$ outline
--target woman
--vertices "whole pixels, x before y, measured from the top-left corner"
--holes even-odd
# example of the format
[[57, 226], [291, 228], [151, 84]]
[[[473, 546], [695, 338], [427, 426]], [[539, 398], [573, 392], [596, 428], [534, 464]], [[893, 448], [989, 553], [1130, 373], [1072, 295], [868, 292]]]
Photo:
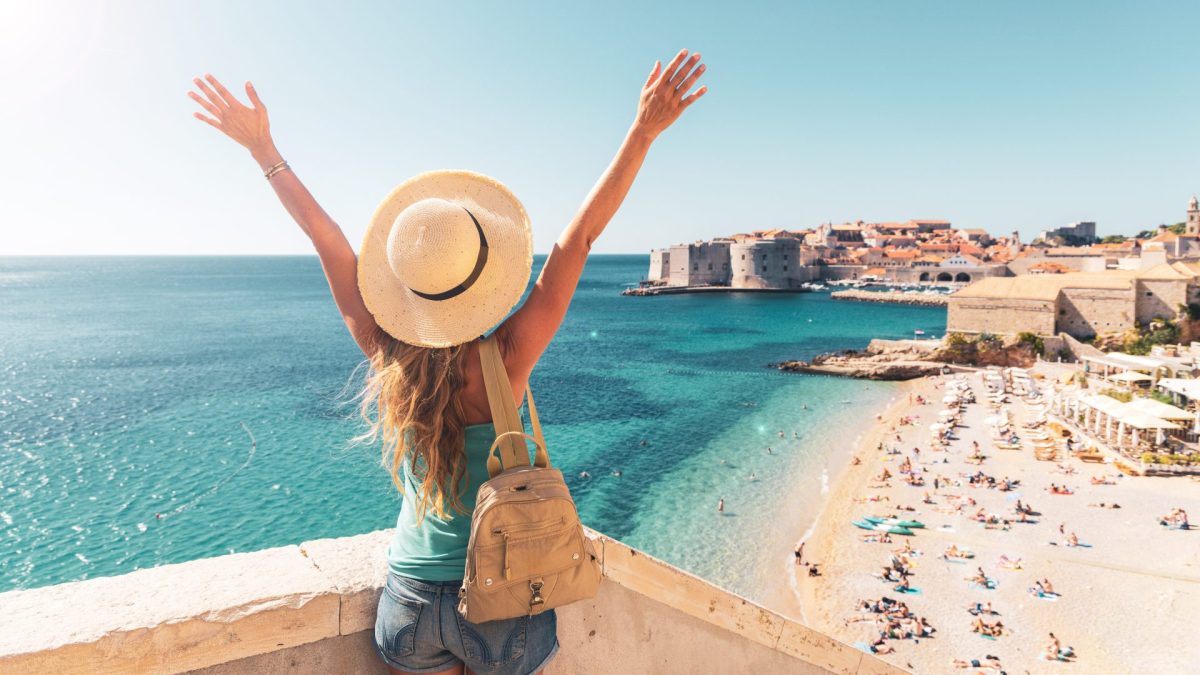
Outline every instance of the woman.
[[521, 402], [532, 370], [561, 324], [592, 245], [622, 203], [653, 141], [707, 90], [691, 90], [706, 67], [684, 49], [664, 68], [657, 61], [642, 89], [635, 119], [614, 159], [556, 242], [525, 304], [505, 319], [528, 285], [533, 244], [524, 210], [507, 188], [492, 179], [467, 172], [434, 172], [411, 179], [388, 196], [372, 221], [360, 257], [280, 155], [271, 137], [266, 110], [251, 82], [245, 85], [251, 106], [244, 105], [211, 75], [193, 80], [199, 92], [188, 93], [206, 112], [194, 115], [249, 149], [283, 204], [315, 246], [339, 312], [372, 367], [363, 394], [363, 413], [404, 498], [395, 536], [388, 550], [389, 575], [377, 609], [376, 648], [391, 670], [398, 673], [530, 673], [542, 670], [558, 649], [554, 612], [472, 625], [456, 611], [476, 493], [488, 475], [485, 456], [495, 438], [479, 353], [479, 337], [493, 326], [515, 401]]

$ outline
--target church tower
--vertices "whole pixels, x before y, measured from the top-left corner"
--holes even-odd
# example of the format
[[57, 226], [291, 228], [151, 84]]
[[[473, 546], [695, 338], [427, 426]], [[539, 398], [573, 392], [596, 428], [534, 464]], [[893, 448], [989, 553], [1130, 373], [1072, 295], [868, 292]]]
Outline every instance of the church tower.
[[1188, 206], [1186, 232], [1193, 235], [1200, 235], [1200, 202], [1198, 202], [1197, 197], [1193, 196], [1190, 201]]

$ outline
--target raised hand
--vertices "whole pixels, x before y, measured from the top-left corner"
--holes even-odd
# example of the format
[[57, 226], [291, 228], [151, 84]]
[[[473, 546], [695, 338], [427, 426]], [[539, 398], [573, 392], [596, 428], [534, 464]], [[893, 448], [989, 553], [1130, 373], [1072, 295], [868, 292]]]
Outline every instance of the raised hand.
[[193, 80], [197, 88], [203, 93], [204, 97], [191, 90], [187, 94], [209, 113], [211, 117], [198, 112], [193, 113], [196, 118], [212, 126], [253, 152], [261, 148], [270, 146], [271, 141], [267, 111], [251, 83], [247, 81], [245, 85], [246, 93], [253, 107], [246, 107], [212, 75], [206, 74], [204, 80], [198, 77]]
[[688, 57], [688, 52], [685, 48], [679, 52], [664, 70], [657, 60], [642, 90], [634, 127], [653, 138], [675, 122], [683, 111], [707, 92], [707, 87], [701, 87], [689, 96], [689, 91], [706, 69], [705, 65], [700, 63], [700, 53], [695, 53]]

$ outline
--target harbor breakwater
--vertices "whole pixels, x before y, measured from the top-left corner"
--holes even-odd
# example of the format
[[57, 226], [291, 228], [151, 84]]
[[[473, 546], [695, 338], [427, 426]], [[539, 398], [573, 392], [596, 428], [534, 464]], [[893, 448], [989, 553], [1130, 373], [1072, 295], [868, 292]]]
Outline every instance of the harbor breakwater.
[[866, 302], [891, 303], [927, 306], [947, 306], [949, 294], [941, 294], [895, 291], [879, 291], [844, 290], [831, 293], [831, 298], [838, 300], [848, 300]]

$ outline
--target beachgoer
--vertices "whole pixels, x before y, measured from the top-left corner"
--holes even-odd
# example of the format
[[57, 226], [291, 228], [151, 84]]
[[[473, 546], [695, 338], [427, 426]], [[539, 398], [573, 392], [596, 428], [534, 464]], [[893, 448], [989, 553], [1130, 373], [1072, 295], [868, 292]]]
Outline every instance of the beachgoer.
[[801, 541], [794, 551], [796, 564], [798, 565], [802, 563], [803, 551], [805, 543]]
[[[477, 492], [488, 475], [486, 457], [493, 440], [491, 408], [485, 391], [479, 337], [493, 328], [515, 397], [524, 393], [529, 376], [560, 327], [592, 247], [621, 205], [655, 139], [707, 90], [690, 91], [706, 68], [684, 49], [664, 68], [657, 62], [641, 89], [635, 118], [615, 158], [553, 246], [525, 303], [510, 314], [528, 286], [533, 240], [525, 208], [507, 188], [491, 178], [464, 171], [429, 172], [406, 181], [387, 196], [369, 225], [361, 252], [355, 249], [281, 156], [271, 136], [267, 110], [249, 81], [245, 86], [250, 105], [244, 105], [214, 77], [196, 78], [189, 96], [205, 110], [194, 115], [248, 149], [285, 207], [314, 245], [334, 299], [351, 336], [370, 362], [362, 409], [403, 499], [389, 562], [388, 592], [380, 594], [375, 635], [388, 637], [376, 646], [390, 668], [412, 671], [463, 668], [475, 672], [528, 673], [544, 667], [558, 648], [554, 611], [488, 622], [483, 630], [456, 616], [463, 633], [439, 630], [436, 618], [455, 611]], [[499, 653], [519, 637], [522, 648], [504, 662], [482, 657]], [[401, 652], [391, 643], [393, 635], [426, 635]], [[492, 637], [472, 648], [461, 637], [467, 634]], [[467, 113], [484, 120], [488, 113], [482, 108]]]
[[720, 498], [717, 507], [717, 512], [722, 513], [724, 512], [725, 501], [722, 496], [722, 498]]
[[773, 454], [773, 451], [771, 447], [769, 447], [766, 449], [766, 453], [770, 455], [771, 454]]

